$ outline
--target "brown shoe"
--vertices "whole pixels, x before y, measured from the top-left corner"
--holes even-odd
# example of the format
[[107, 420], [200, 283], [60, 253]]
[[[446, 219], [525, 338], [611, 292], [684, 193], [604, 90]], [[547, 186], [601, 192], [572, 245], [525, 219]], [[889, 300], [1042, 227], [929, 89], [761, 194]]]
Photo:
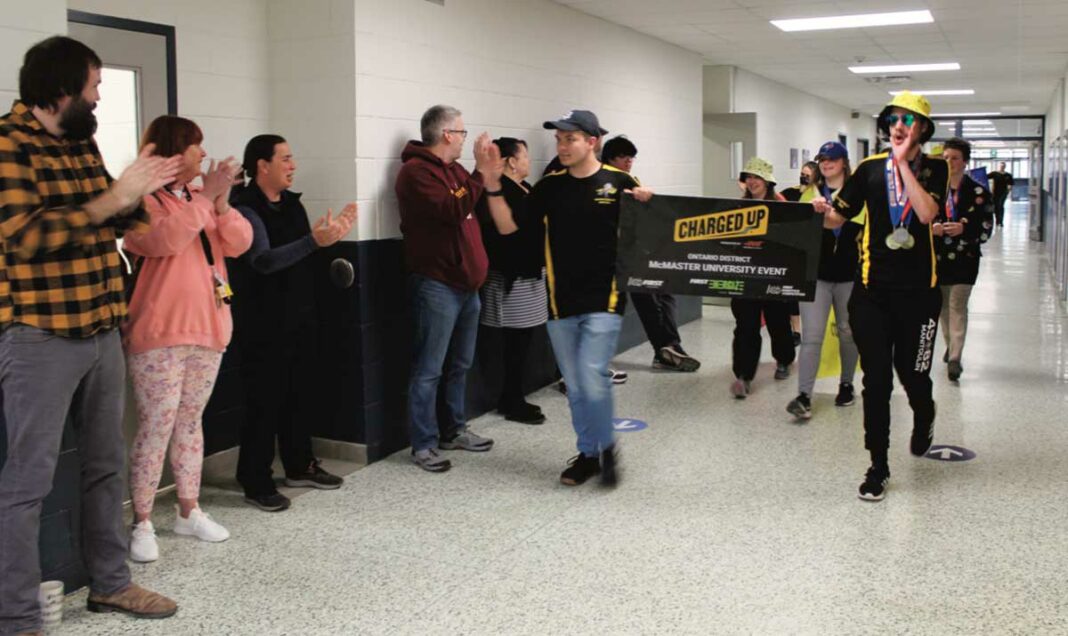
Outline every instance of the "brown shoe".
[[160, 619], [169, 617], [175, 614], [177, 610], [177, 604], [172, 600], [160, 594], [145, 589], [132, 583], [120, 592], [109, 596], [90, 594], [87, 603], [87, 609], [92, 612], [100, 613], [119, 612], [138, 618]]

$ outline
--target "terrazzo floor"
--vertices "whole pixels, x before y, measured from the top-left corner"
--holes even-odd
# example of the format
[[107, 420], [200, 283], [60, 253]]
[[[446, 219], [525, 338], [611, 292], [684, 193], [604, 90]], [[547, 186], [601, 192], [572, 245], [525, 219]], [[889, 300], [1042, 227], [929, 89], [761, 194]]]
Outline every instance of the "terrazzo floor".
[[489, 454], [450, 453], [456, 466], [443, 476], [418, 471], [403, 452], [351, 475], [340, 491], [303, 494], [288, 513], [266, 514], [243, 505], [240, 495], [220, 488], [207, 491], [202, 504], [234, 534], [227, 543], [211, 545], [173, 535], [168, 517], [159, 518], [161, 560], [132, 567], [137, 581], [180, 601], [177, 617], [153, 622], [85, 612], [85, 591], [68, 597], [65, 621], [56, 634], [1055, 634], [1068, 634], [1068, 499], [1066, 385], [1068, 381], [1068, 317], [1055, 299], [1045, 258], [1027, 239], [1025, 209], [1013, 208], [1005, 233], [991, 241], [975, 293], [961, 383], [950, 384], [940, 361], [933, 372], [939, 409], [934, 442], [965, 447], [978, 454], [971, 462], [942, 462], [908, 455], [911, 414], [900, 387], [893, 397], [892, 480], [885, 502], [858, 501], [855, 490], [868, 464], [862, 442], [861, 407], [834, 408], [835, 378], [819, 380], [812, 422], [797, 426], [783, 408], [796, 393], [796, 378], [776, 383], [768, 349], [751, 398], [739, 402], [728, 396], [731, 317], [726, 307], [706, 307], [704, 318], [683, 328], [684, 345], [705, 363], [696, 375], [653, 372], [648, 344], [622, 354], [614, 365], [630, 372], [630, 382], [616, 389], [617, 415], [649, 422], [647, 430], [622, 434], [625, 472], [619, 489], [565, 488], [556, 480], [575, 444], [564, 397], [548, 388], [532, 396], [550, 418], [544, 426], [528, 427], [486, 415], [472, 425], [498, 442]]

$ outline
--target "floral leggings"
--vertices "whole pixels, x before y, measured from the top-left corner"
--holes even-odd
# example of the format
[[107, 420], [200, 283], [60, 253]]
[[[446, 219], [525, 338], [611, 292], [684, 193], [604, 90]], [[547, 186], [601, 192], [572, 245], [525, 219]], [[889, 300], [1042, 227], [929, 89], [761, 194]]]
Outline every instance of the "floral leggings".
[[203, 459], [202, 415], [212, 392], [222, 358], [221, 352], [198, 346], [184, 345], [151, 350], [128, 356], [128, 366], [134, 390], [139, 424], [131, 453], [130, 470], [130, 486], [135, 513], [147, 515], [151, 512], [157, 488], [162, 474], [164, 457], [170, 445], [170, 461], [180, 499], [198, 499]]

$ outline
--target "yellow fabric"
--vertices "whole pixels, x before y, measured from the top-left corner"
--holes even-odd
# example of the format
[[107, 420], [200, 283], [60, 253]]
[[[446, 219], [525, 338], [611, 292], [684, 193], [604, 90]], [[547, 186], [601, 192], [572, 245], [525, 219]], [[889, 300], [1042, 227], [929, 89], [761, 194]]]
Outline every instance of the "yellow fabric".
[[890, 107], [897, 107], [912, 111], [929, 119], [931, 111], [931, 103], [924, 97], [906, 90], [895, 96], [887, 106]]

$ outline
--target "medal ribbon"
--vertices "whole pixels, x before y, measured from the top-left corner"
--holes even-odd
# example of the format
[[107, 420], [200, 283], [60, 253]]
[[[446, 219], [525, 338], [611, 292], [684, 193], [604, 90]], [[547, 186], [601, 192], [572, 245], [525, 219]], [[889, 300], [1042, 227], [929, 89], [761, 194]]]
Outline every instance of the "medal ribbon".
[[951, 192], [951, 196], [947, 197], [946, 209], [946, 213], [949, 221], [956, 221], [957, 216], [956, 207], [958, 201], [959, 191], [959, 187], [958, 190]]
[[900, 198], [898, 194], [899, 188], [899, 177], [897, 168], [892, 157], [889, 157], [886, 164], [886, 174], [888, 205], [892, 228], [905, 227], [908, 223], [912, 207], [902, 182], [900, 186]]

